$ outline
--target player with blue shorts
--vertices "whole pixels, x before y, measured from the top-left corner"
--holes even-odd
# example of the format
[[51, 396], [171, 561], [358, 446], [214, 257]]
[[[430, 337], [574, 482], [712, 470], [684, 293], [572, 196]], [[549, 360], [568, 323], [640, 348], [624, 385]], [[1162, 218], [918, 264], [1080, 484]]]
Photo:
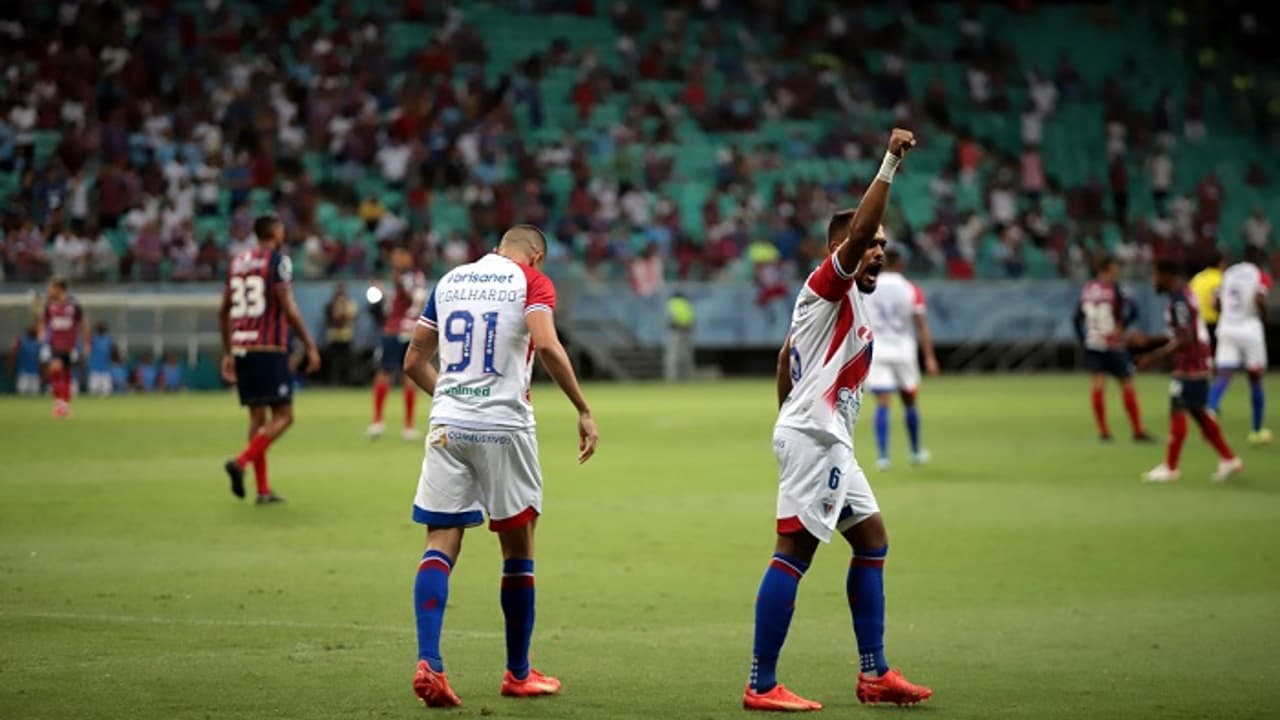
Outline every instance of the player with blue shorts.
[[1123, 291], [1117, 281], [1119, 267], [1115, 257], [1104, 256], [1095, 263], [1095, 278], [1083, 286], [1074, 317], [1075, 331], [1084, 348], [1086, 367], [1091, 377], [1091, 403], [1100, 438], [1104, 443], [1111, 440], [1105, 405], [1105, 386], [1107, 375], [1115, 378], [1121, 385], [1124, 406], [1131, 425], [1133, 439], [1137, 442], [1152, 442], [1153, 438], [1144, 430], [1133, 374], [1134, 367], [1126, 345], [1126, 329], [1137, 321], [1136, 305]]

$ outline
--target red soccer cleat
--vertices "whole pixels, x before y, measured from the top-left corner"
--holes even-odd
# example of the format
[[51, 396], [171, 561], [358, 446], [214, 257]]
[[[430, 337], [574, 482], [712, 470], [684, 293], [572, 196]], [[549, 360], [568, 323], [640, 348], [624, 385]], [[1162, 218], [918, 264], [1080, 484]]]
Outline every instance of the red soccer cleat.
[[818, 702], [805, 699], [798, 696], [786, 689], [780, 682], [764, 694], [754, 691], [748, 684], [743, 697], [743, 707], [748, 710], [793, 712], [801, 712], [822, 710], [823, 705]]
[[505, 671], [501, 687], [501, 695], [509, 697], [532, 697], [558, 694], [561, 689], [561, 682], [554, 677], [546, 676], [531, 668], [526, 678], [518, 680], [509, 670]]
[[416, 695], [424, 702], [427, 707], [452, 707], [461, 705], [461, 701], [449, 687], [445, 673], [433, 671], [426, 662], [419, 660], [413, 682], [413, 688]]
[[874, 704], [881, 702], [890, 702], [900, 706], [916, 704], [932, 697], [932, 689], [915, 685], [906, 680], [899, 669], [893, 669], [878, 678], [871, 678], [859, 673], [856, 694], [860, 702]]

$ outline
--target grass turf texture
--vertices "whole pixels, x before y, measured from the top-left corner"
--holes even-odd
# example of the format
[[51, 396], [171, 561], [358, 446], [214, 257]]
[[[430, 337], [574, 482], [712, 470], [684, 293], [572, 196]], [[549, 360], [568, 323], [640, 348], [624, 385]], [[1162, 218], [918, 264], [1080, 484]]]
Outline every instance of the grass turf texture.
[[[362, 438], [368, 403], [365, 392], [303, 392], [296, 426], [270, 454], [272, 479], [289, 504], [265, 509], [232, 499], [220, 463], [240, 447], [246, 421], [229, 394], [78, 399], [72, 422], [52, 421], [47, 400], [0, 399], [0, 718], [417, 717], [424, 713], [408, 687], [415, 655], [410, 589], [424, 533], [408, 519], [422, 448], [390, 436], [372, 444]], [[936, 460], [926, 468], [907, 467], [900, 409], [894, 407], [894, 470], [871, 474], [893, 538], [887, 571], [889, 660], [937, 692], [921, 710], [859, 709], [853, 691], [857, 655], [844, 596], [845, 545], [824, 547], [804, 581], [779, 675], [792, 689], [826, 703], [826, 715], [877, 717], [909, 711], [946, 718], [1263, 717], [1280, 712], [1280, 448], [1246, 448], [1247, 399], [1240, 379], [1227, 399], [1226, 434], [1247, 462], [1245, 475], [1223, 486], [1206, 481], [1215, 461], [1193, 429], [1176, 486], [1144, 486], [1137, 475], [1160, 460], [1163, 447], [1097, 443], [1083, 376], [931, 379], [922, 396], [924, 436]], [[549, 386], [537, 387], [547, 512], [539, 531], [535, 666], [566, 681], [560, 698], [516, 702], [497, 696], [503, 661], [496, 541], [485, 531], [472, 531], [454, 573], [443, 649], [453, 685], [466, 704], [456, 716], [543, 718], [736, 718], [751, 653], [753, 595], [771, 548], [776, 470], [770, 446], [772, 384], [762, 381], [680, 386], [597, 385], [588, 388], [605, 438], [595, 460], [577, 468], [571, 411]], [[1166, 380], [1145, 375], [1140, 390], [1149, 427], [1160, 433], [1167, 424]], [[862, 462], [874, 465], [870, 397], [857, 436]], [[1117, 390], [1110, 389], [1113, 432], [1127, 438]], [[388, 427], [398, 429], [399, 403], [391, 402]]]

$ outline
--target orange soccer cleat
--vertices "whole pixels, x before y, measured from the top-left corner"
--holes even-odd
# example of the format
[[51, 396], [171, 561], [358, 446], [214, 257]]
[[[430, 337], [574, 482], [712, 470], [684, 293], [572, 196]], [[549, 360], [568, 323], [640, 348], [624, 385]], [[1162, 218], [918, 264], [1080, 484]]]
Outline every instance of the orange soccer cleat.
[[452, 707], [460, 705], [461, 701], [449, 686], [444, 672], [437, 673], [430, 668], [426, 661], [419, 661], [413, 681], [413, 688], [416, 695], [424, 702], [427, 707]]
[[546, 676], [531, 668], [526, 678], [518, 680], [509, 670], [505, 671], [501, 687], [501, 695], [509, 697], [532, 697], [558, 694], [561, 689], [561, 682], [554, 677]]
[[743, 697], [743, 707], [748, 710], [794, 712], [818, 711], [823, 707], [821, 703], [802, 698], [788, 690], [780, 682], [767, 692], [761, 693], [756, 692], [748, 684]]
[[900, 706], [915, 704], [928, 699], [932, 696], [932, 689], [915, 685], [906, 680], [899, 669], [893, 669], [881, 676], [874, 678], [859, 673], [856, 694], [860, 702], [873, 704], [881, 702], [890, 702]]

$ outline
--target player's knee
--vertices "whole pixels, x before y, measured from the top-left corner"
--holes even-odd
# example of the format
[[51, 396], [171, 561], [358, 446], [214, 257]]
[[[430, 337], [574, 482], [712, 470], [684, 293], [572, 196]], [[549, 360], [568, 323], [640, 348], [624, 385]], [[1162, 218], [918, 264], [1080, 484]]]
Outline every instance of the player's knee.
[[1264, 373], [1263, 369], [1259, 368], [1249, 368], [1247, 371], [1250, 382], [1254, 384], [1262, 383]]
[[848, 529], [844, 534], [845, 537], [855, 552], [875, 550], [887, 547], [889, 541], [886, 527], [881, 514], [877, 512]]
[[881, 407], [887, 407], [890, 405], [892, 397], [892, 392], [883, 391], [881, 392], [874, 392], [877, 405]]
[[904, 390], [900, 391], [900, 397], [902, 404], [906, 407], [913, 407], [916, 403], [917, 389], [912, 389], [910, 390]]
[[775, 553], [782, 554], [795, 558], [804, 562], [810, 562], [815, 554], [819, 542], [817, 538], [806, 530], [801, 530], [792, 533], [778, 534], [775, 546]]

